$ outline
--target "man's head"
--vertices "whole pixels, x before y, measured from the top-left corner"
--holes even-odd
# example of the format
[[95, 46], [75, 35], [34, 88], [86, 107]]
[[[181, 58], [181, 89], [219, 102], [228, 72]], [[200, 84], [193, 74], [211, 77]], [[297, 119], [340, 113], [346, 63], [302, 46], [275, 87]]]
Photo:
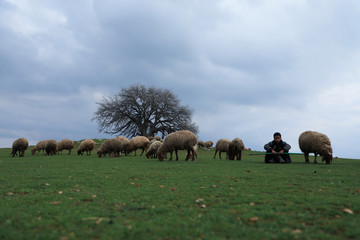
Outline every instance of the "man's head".
[[279, 132], [275, 132], [273, 136], [274, 137], [274, 141], [277, 143], [279, 143], [281, 140], [281, 134]]

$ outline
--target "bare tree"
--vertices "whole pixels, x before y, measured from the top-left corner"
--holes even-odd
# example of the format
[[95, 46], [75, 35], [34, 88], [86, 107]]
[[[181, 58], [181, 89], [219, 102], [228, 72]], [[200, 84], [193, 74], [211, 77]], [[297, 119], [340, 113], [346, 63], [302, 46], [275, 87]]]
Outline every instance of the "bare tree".
[[124, 88], [113, 97], [104, 97], [102, 101], [96, 103], [99, 105], [92, 119], [98, 122], [99, 127], [99, 131], [111, 134], [117, 134], [131, 137], [139, 135], [146, 136], [153, 136], [161, 134], [163, 137], [172, 132], [180, 130], [190, 130], [196, 134], [198, 131], [196, 124], [191, 122], [193, 110], [186, 106], [180, 106], [180, 101], [171, 91], [164, 89], [159, 89], [151, 87], [148, 88], [142, 85], [133, 85], [128, 88]]

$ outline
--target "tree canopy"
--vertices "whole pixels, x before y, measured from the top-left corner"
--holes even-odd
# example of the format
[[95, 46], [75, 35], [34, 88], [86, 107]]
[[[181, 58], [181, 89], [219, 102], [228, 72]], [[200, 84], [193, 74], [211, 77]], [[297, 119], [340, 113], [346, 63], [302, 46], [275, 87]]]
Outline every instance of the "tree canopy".
[[197, 134], [198, 128], [196, 124], [191, 121], [193, 110], [186, 106], [180, 106], [180, 100], [170, 90], [151, 87], [147, 87], [143, 85], [133, 85], [127, 88], [124, 88], [118, 93], [111, 97], [105, 97], [98, 103], [98, 108], [92, 119], [98, 123], [100, 132], [104, 132], [110, 134], [116, 134], [131, 137], [140, 135], [149, 137], [161, 134], [163, 137], [172, 132], [180, 130], [189, 130]]

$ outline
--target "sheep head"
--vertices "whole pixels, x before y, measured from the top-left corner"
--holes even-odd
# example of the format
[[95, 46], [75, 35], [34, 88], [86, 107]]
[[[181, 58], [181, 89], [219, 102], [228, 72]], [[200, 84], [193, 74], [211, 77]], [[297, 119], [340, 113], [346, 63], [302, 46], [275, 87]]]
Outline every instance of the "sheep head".
[[329, 145], [324, 145], [323, 150], [323, 152], [322, 157], [323, 155], [322, 161], [324, 161], [327, 163], [325, 164], [330, 164], [332, 160], [333, 156], [332, 158], [332, 147]]

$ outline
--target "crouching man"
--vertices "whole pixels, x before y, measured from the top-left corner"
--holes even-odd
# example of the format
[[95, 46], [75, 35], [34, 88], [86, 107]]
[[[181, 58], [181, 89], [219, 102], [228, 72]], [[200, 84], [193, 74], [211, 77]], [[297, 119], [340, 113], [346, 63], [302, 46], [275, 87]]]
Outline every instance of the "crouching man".
[[291, 159], [289, 154], [286, 154], [290, 151], [291, 146], [284, 141], [282, 140], [281, 135], [279, 132], [277, 132], [273, 134], [274, 140], [264, 145], [264, 149], [265, 149], [267, 153], [265, 156], [265, 163], [291, 163]]

